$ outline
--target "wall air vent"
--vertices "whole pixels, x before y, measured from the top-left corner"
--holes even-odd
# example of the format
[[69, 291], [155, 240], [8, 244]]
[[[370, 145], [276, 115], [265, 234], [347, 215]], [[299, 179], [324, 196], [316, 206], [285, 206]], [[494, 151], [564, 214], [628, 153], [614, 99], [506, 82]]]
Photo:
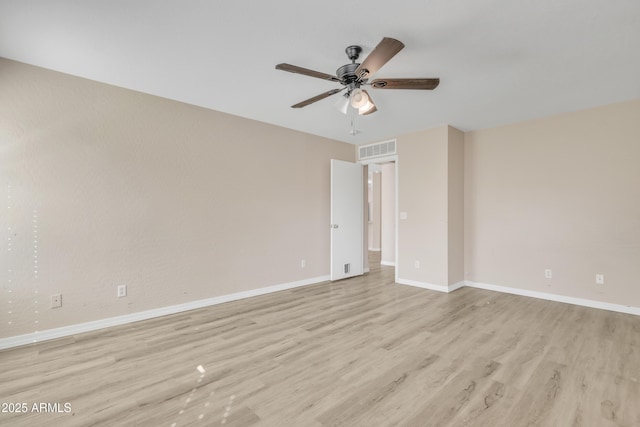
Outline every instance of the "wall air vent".
[[359, 160], [361, 160], [385, 156], [392, 155], [396, 155], [396, 140], [391, 140], [383, 142], [365, 145], [359, 147]]

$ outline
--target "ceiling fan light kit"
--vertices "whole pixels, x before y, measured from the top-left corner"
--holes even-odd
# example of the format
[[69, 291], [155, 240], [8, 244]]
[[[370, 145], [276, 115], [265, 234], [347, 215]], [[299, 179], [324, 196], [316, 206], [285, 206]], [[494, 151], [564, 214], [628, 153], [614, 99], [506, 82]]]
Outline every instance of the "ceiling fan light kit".
[[357, 110], [359, 115], [366, 115], [375, 112], [377, 108], [371, 97], [361, 86], [369, 86], [374, 89], [404, 89], [433, 90], [439, 85], [439, 78], [410, 78], [376, 79], [369, 83], [369, 78], [374, 74], [401, 50], [404, 48], [404, 44], [396, 39], [385, 37], [365, 59], [362, 63], [356, 63], [362, 51], [362, 47], [355, 45], [348, 46], [344, 51], [351, 62], [338, 68], [335, 76], [285, 63], [278, 64], [275, 68], [279, 70], [305, 75], [339, 83], [344, 87], [326, 92], [293, 105], [292, 108], [301, 108], [345, 90], [344, 98], [336, 103], [336, 107], [346, 115], [350, 106]]

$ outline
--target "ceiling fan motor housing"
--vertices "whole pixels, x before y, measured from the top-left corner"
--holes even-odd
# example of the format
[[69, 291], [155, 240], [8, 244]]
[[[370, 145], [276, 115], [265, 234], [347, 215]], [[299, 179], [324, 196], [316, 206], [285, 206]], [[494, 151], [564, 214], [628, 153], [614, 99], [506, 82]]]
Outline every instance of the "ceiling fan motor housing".
[[347, 85], [357, 80], [358, 78], [355, 72], [360, 64], [356, 63], [351, 63], [342, 66], [336, 70], [336, 75], [340, 81], [343, 85]]
[[[350, 86], [359, 79], [355, 72], [360, 64], [355, 62], [359, 57], [359, 56], [362, 51], [361, 47], [357, 45], [351, 45], [344, 50], [348, 57], [352, 62], [351, 64], [347, 64], [337, 69], [336, 74], [341, 83], [346, 86]], [[354, 86], [359, 88], [359, 83]]]

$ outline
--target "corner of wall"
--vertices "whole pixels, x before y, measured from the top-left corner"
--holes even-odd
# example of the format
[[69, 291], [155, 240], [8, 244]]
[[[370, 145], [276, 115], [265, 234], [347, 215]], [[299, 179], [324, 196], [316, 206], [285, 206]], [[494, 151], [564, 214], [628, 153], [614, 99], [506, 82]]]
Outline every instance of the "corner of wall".
[[448, 282], [449, 286], [456, 285], [464, 280], [464, 133], [456, 128], [448, 126], [447, 176], [448, 180], [447, 188], [448, 194], [447, 202], [448, 252]]

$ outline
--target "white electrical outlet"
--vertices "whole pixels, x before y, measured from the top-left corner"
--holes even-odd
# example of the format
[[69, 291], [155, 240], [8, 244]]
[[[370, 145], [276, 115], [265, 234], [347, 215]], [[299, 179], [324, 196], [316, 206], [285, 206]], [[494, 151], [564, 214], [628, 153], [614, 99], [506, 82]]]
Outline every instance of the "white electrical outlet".
[[596, 274], [596, 284], [604, 284], [604, 275], [602, 274]]
[[117, 298], [124, 297], [127, 295], [127, 286], [125, 285], [119, 285], [117, 289]]
[[415, 260], [414, 263], [414, 267], [417, 269], [421, 268], [420, 267], [420, 262], [419, 260]]
[[550, 269], [545, 269], [545, 278], [552, 278], [552, 270]]
[[55, 295], [51, 295], [51, 308], [59, 308], [63, 305], [62, 304], [61, 294], [57, 294]]
[[300, 264], [301, 266], [301, 268], [305, 268], [306, 266], [306, 260], [304, 259], [302, 259]]

